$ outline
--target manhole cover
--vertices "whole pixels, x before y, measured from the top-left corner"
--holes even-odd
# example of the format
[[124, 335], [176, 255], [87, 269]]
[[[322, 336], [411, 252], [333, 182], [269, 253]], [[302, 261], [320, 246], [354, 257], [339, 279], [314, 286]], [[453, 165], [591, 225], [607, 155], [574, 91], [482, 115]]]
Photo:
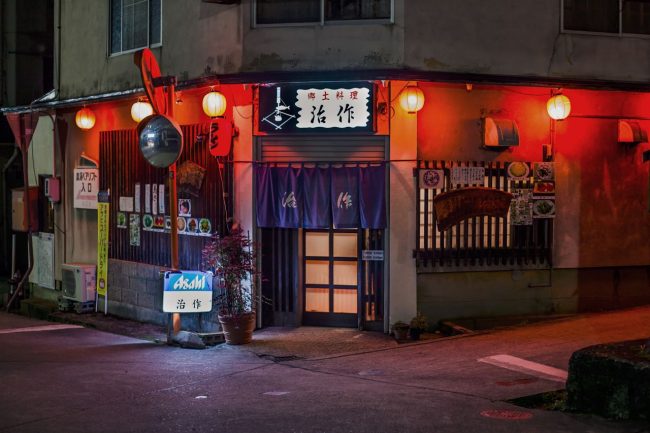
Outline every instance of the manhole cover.
[[529, 412], [520, 411], [500, 410], [486, 410], [479, 413], [483, 416], [489, 418], [507, 420], [526, 420], [532, 418], [533, 414]]

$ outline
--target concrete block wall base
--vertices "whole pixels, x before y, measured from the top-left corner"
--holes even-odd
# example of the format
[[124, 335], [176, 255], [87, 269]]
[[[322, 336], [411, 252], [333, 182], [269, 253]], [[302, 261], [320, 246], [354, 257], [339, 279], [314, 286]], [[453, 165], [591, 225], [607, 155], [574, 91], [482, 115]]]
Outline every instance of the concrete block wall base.
[[[109, 259], [108, 298], [108, 312], [112, 315], [137, 321], [165, 326], [171, 321], [171, 314], [162, 312], [163, 296], [163, 272], [166, 268], [139, 263], [119, 260]], [[216, 312], [209, 313], [181, 314], [181, 329], [194, 332], [216, 332], [221, 330]], [[98, 311], [104, 311], [104, 301], [101, 297], [98, 304]]]

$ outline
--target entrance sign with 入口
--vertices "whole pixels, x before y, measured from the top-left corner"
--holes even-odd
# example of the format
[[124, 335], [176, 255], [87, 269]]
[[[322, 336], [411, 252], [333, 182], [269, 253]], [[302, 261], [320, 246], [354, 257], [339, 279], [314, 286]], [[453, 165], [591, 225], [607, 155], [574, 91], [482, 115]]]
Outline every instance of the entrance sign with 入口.
[[89, 209], [97, 209], [97, 195], [99, 187], [99, 170], [96, 168], [75, 168], [73, 174], [74, 178], [73, 191], [73, 204], [74, 208]]
[[212, 309], [212, 282], [213, 274], [210, 272], [188, 271], [167, 271], [164, 276], [163, 308], [163, 312], [170, 313], [193, 313], [210, 312]]
[[269, 86], [263, 86], [259, 88], [259, 106], [258, 127], [260, 132], [281, 134], [294, 133], [341, 133], [343, 129], [347, 132], [372, 132], [375, 126], [374, 117], [374, 85], [370, 82], [351, 82], [347, 83], [291, 83]]

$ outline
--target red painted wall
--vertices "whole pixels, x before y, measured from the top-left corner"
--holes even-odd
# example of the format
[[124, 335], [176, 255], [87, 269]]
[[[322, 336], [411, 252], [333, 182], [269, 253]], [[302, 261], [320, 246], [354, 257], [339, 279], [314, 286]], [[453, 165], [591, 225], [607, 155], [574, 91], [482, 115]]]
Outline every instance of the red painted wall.
[[[641, 154], [649, 145], [626, 146], [617, 143], [617, 117], [650, 117], [650, 95], [641, 93], [563, 89], [573, 105], [570, 118], [556, 123], [555, 147], [557, 204], [555, 231], [555, 266], [567, 268], [634, 265], [650, 264], [650, 217], [648, 199], [648, 165], [643, 163]], [[420, 83], [426, 98], [425, 106], [418, 115], [418, 157], [425, 160], [538, 161], [542, 159], [542, 144], [551, 142], [550, 121], [546, 111], [546, 103], [552, 89], [536, 87], [476, 86], [469, 92], [464, 85]], [[520, 146], [502, 151], [487, 150], [481, 147], [481, 117], [485, 115], [513, 119], [519, 127]], [[650, 121], [639, 121], [646, 130], [650, 128]]]

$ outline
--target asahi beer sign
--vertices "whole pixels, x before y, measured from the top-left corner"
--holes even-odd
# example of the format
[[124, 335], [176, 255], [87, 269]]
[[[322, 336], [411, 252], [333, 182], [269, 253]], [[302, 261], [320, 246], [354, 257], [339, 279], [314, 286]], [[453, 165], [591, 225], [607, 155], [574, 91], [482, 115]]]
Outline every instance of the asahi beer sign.
[[89, 209], [97, 209], [97, 195], [99, 188], [99, 170], [96, 168], [75, 168], [73, 174], [74, 178], [73, 193], [73, 204], [74, 208]]
[[314, 84], [279, 84], [274, 86], [260, 87], [259, 94], [259, 131], [267, 133], [283, 133], [338, 132], [345, 129], [349, 132], [372, 132], [374, 127], [372, 107], [374, 94], [372, 84], [365, 82], [344, 84], [340, 83]]
[[163, 312], [170, 313], [191, 313], [210, 312], [212, 309], [212, 273], [208, 272], [188, 271], [167, 271], [164, 276], [163, 308]]

